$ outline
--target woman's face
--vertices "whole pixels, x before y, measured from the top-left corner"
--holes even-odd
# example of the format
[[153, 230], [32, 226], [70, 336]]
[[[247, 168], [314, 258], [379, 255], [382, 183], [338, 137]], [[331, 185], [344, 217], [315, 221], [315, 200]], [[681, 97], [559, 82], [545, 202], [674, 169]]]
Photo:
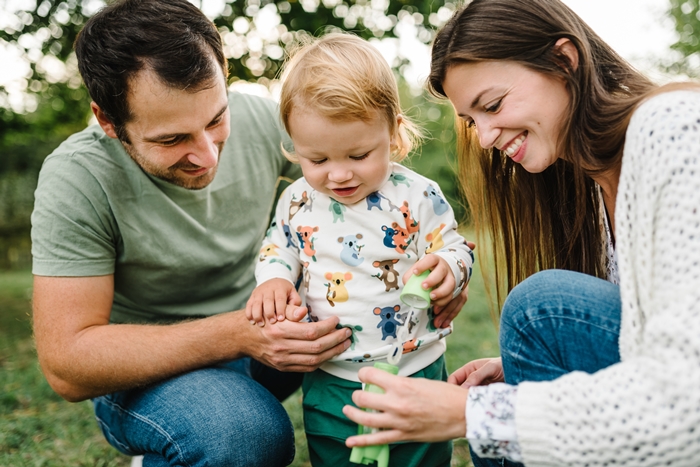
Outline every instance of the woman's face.
[[481, 147], [487, 149], [496, 147], [530, 173], [539, 173], [554, 163], [559, 157], [557, 149], [559, 135], [571, 99], [564, 81], [532, 70], [518, 63], [510, 61], [486, 61], [454, 65], [448, 70], [443, 85], [443, 89], [460, 117], [475, 127]]

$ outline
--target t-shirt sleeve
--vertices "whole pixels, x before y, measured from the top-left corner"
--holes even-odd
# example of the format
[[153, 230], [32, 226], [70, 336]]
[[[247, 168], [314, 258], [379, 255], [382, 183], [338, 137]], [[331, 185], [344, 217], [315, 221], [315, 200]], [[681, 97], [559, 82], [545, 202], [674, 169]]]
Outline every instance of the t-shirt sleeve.
[[116, 230], [110, 211], [107, 198], [96, 179], [82, 166], [69, 157], [53, 157], [49, 156], [42, 167], [35, 196], [35, 206], [31, 217], [32, 227], [31, 231], [33, 263], [33, 274], [47, 276], [92, 276], [113, 274], [114, 270], [116, 251]]

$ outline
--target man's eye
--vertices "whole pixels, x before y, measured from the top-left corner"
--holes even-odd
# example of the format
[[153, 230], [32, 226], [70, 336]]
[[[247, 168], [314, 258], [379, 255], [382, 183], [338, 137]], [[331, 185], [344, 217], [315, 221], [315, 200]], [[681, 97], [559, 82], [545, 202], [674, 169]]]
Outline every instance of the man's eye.
[[172, 139], [161, 141], [158, 143], [162, 146], [173, 146], [180, 142], [181, 140], [181, 138], [174, 138]]

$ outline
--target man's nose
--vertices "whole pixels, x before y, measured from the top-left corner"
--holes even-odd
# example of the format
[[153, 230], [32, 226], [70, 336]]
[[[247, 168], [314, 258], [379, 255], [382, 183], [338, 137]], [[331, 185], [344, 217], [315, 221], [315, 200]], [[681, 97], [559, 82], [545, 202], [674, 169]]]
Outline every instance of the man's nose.
[[191, 163], [204, 168], [211, 168], [217, 166], [219, 155], [219, 146], [220, 146], [210, 134], [204, 134], [195, 141], [191, 149], [191, 151], [187, 156], [187, 160]]

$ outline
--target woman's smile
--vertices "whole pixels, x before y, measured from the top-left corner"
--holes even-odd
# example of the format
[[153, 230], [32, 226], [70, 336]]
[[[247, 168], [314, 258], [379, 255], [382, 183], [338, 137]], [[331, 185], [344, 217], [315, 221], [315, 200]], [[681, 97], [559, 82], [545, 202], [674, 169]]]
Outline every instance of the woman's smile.
[[563, 80], [533, 70], [519, 63], [508, 61], [485, 61], [464, 63], [452, 66], [446, 73], [443, 89], [460, 117], [476, 130], [480, 146], [485, 149], [497, 148], [529, 172], [538, 174], [554, 163], [559, 157], [558, 141], [571, 98]]

